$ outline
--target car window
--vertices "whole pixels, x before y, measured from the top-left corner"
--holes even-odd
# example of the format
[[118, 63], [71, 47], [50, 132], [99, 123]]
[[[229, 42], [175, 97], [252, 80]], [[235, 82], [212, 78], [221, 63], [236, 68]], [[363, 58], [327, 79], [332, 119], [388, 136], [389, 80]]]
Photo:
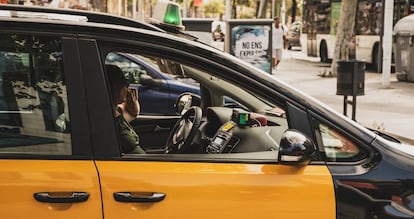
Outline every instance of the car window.
[[198, 94], [200, 93], [199, 85], [196, 81], [192, 80], [185, 76], [181, 67], [181, 66], [167, 60], [148, 57], [137, 54], [113, 51], [107, 54], [105, 58], [105, 64], [110, 65], [114, 65], [120, 68], [129, 84], [129, 88], [137, 90], [139, 98], [142, 103], [140, 110], [141, 114], [150, 115], [154, 115], [177, 116], [174, 107], [175, 101], [180, 94], [184, 92], [192, 92]]
[[68, 155], [72, 154], [70, 130], [70, 122], [68, 108], [66, 87], [63, 69], [63, 57], [60, 39], [55, 37], [9, 34], [0, 34], [0, 41], [0, 153], [55, 155]]
[[140, 84], [141, 78], [144, 77], [151, 77], [148, 73], [146, 69], [142, 64], [138, 62], [142, 60], [128, 58], [128, 55], [120, 53], [112, 52], [107, 55], [105, 60], [105, 64], [110, 64], [118, 66], [124, 73], [126, 78], [130, 84]]
[[359, 145], [339, 131], [337, 129], [333, 128], [326, 124], [320, 123], [318, 127], [318, 135], [320, 138], [320, 142], [322, 149], [325, 154], [327, 161], [340, 162], [351, 162], [360, 160], [367, 157], [367, 150], [363, 147]]
[[[118, 137], [123, 154], [130, 155], [146, 156], [150, 154], [163, 154], [162, 159], [172, 159], [180, 154], [188, 159], [244, 159], [253, 160], [262, 159], [274, 162], [277, 158], [279, 144], [283, 134], [289, 127], [287, 119], [285, 106], [278, 103], [257, 91], [249, 91], [237, 82], [217, 76], [212, 70], [199, 68], [197, 64], [193, 65], [176, 60], [168, 59], [139, 53], [133, 54], [129, 50], [129, 55], [136, 57], [142, 56], [154, 60], [149, 62], [160, 64], [159, 69], [165, 69], [173, 75], [184, 75], [192, 82], [180, 81], [188, 86], [192, 86], [196, 82], [203, 91], [197, 90], [182, 90], [173, 98], [169, 95], [165, 95], [160, 90], [148, 93], [146, 89], [139, 89], [139, 102], [141, 109], [149, 105], [156, 109], [172, 107], [181, 94], [191, 93], [196, 95], [190, 98], [185, 97], [182, 101], [193, 100], [198, 95], [202, 102], [195, 101], [200, 109], [201, 120], [196, 121], [197, 113], [186, 115], [193, 109], [186, 109], [181, 112], [183, 120], [179, 121], [179, 117], [164, 119], [160, 117], [147, 117], [141, 113], [134, 119], [128, 121], [132, 128], [130, 130], [125, 122], [120, 120], [120, 115], [130, 114], [125, 110], [114, 113], [114, 119], [118, 127]], [[130, 140], [140, 148], [123, 147], [126, 138]], [[187, 146], [186, 139], [190, 136], [194, 139]], [[197, 130], [193, 133], [191, 128], [198, 124]], [[111, 77], [112, 71], [107, 71], [107, 77]], [[136, 137], [130, 137], [131, 132], [135, 132]], [[112, 96], [118, 95], [113, 93]]]

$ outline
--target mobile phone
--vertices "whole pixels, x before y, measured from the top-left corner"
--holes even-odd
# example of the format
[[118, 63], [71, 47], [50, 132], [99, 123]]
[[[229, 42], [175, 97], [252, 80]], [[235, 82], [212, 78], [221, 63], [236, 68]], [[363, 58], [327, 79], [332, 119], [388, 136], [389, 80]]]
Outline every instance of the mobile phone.
[[133, 88], [129, 87], [128, 89], [132, 96], [132, 94], [135, 94], [137, 96], [138, 96], [138, 92], [136, 88]]

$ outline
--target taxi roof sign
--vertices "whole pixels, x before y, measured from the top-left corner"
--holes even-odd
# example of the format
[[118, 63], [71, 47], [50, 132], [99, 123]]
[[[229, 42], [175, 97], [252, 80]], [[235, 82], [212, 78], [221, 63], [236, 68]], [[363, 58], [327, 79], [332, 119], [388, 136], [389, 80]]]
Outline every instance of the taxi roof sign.
[[175, 27], [181, 30], [185, 29], [183, 28], [181, 16], [180, 7], [177, 3], [169, 1], [158, 1], [155, 7], [155, 9], [152, 17], [150, 21], [153, 23], [156, 23], [160, 25], [166, 25], [171, 27]]

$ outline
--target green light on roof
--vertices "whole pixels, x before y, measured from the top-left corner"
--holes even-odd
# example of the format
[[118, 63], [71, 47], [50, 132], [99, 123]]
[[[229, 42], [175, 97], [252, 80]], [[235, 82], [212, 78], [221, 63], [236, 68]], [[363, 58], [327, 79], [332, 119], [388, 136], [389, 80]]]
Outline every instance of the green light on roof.
[[179, 13], [179, 7], [177, 5], [173, 5], [169, 4], [167, 7], [166, 14], [165, 12], [164, 22], [169, 24], [176, 25], [181, 25], [181, 19]]

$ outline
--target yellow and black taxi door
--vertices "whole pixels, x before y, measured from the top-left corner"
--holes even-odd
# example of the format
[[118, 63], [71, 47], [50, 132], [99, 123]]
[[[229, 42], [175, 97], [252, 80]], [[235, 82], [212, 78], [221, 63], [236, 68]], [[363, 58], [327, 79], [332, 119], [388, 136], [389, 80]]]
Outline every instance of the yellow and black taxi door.
[[272, 158], [265, 160], [258, 160], [253, 156], [240, 159], [227, 157], [211, 159], [208, 154], [136, 154], [130, 155], [121, 153], [114, 118], [109, 99], [108, 90], [105, 86], [103, 67], [99, 68], [94, 63], [101, 63], [96, 43], [92, 40], [86, 38], [79, 41], [80, 51], [83, 56], [82, 60], [88, 68], [86, 93], [94, 98], [88, 98], [88, 105], [94, 113], [91, 117], [91, 133], [94, 144], [95, 161], [99, 174], [102, 192], [103, 210], [106, 219], [151, 218], [216, 218], [301, 218], [335, 218], [335, 201], [331, 175], [324, 164], [311, 164], [303, 166], [280, 165], [276, 161], [276, 152], [270, 150], [264, 153], [274, 153]]
[[218, 161], [173, 162], [173, 158], [159, 157], [157, 161], [147, 161], [143, 157], [123, 157], [119, 160], [103, 160], [97, 161], [102, 188], [105, 218], [239, 218], [308, 218], [335, 218], [335, 204], [334, 193], [329, 172], [325, 166], [309, 165], [301, 168], [272, 164], [227, 163]]
[[8, 27], [8, 31], [0, 33], [0, 73], [1, 77], [0, 104], [0, 208], [1, 218], [60, 218], [102, 218], [102, 205], [97, 172], [92, 157], [91, 140], [89, 136], [87, 113], [85, 106], [85, 96], [82, 88], [83, 80], [79, 66], [76, 38], [71, 35], [50, 35], [51, 32], [63, 32], [59, 30], [50, 30], [47, 35], [39, 32], [35, 34]]

